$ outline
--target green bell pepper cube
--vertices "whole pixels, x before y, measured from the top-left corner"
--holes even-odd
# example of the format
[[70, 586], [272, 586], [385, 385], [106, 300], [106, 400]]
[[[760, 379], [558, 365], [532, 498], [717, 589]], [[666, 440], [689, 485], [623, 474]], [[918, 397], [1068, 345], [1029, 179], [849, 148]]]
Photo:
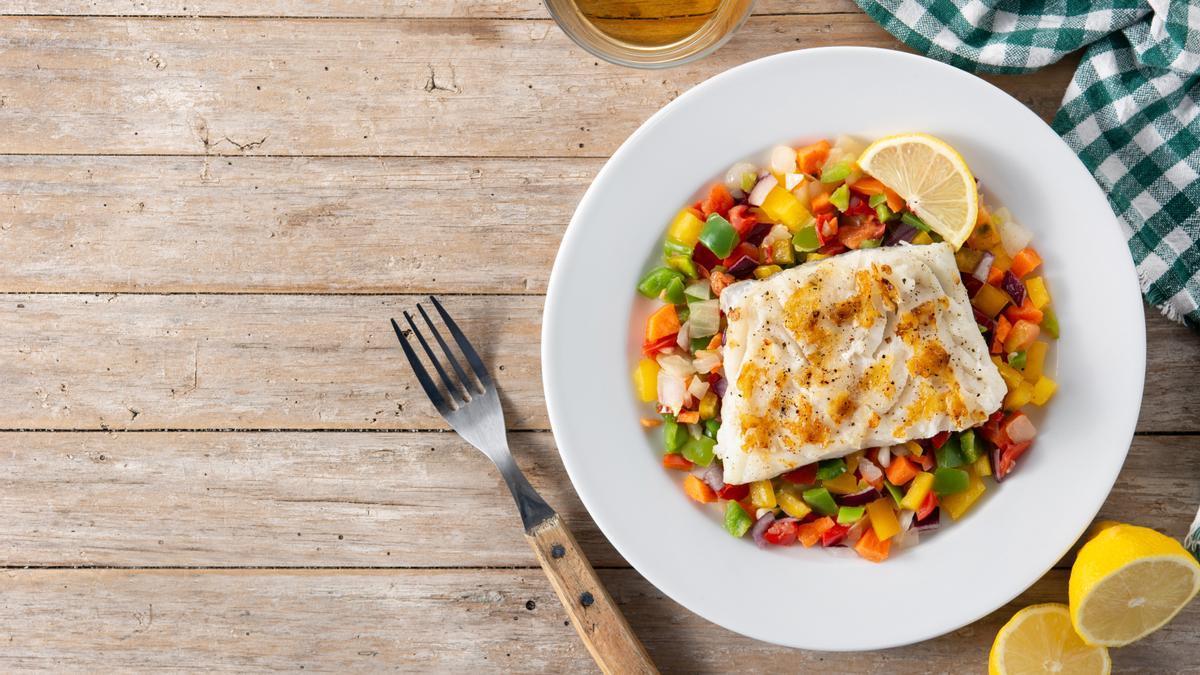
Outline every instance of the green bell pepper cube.
[[682, 273], [689, 279], [694, 279], [698, 278], [697, 270], [693, 261], [689, 255], [670, 256], [665, 260], [668, 266]]
[[901, 221], [921, 231], [932, 234], [931, 228], [915, 215], [910, 212], [905, 212], [901, 217]]
[[691, 352], [694, 353], [699, 350], [705, 349], [711, 340], [711, 337], [705, 337], [703, 338], [694, 338], [690, 340]]
[[705, 245], [713, 254], [720, 258], [727, 258], [739, 243], [739, 237], [737, 232], [727, 220], [714, 212], [708, 218], [699, 236], [699, 241]]
[[884, 484], [886, 489], [898, 508], [900, 507], [903, 496], [899, 488], [888, 481], [884, 479]]
[[752, 171], [747, 171], [742, 174], [741, 179], [741, 187], [743, 191], [747, 193], [751, 192], [758, 181], [757, 173]]
[[879, 221], [885, 223], [895, 218], [895, 215], [885, 203], [874, 207], [877, 217]]
[[752, 521], [750, 517], [738, 502], [730, 500], [726, 504], [726, 508], [724, 516], [724, 527], [732, 536], [740, 538], [745, 535], [752, 525]]
[[819, 487], [807, 490], [802, 493], [802, 497], [805, 502], [815, 510], [824, 515], [833, 516], [837, 514], [839, 508], [832, 496], [826, 488]]
[[684, 445], [688, 439], [689, 435], [685, 427], [677, 422], [674, 415], [664, 415], [663, 434], [664, 446], [667, 454], [677, 453]]
[[937, 469], [934, 475], [933, 490], [939, 496], [943, 496], [950, 495], [965, 491], [969, 485], [969, 475], [965, 470], [943, 467]]
[[881, 193], [879, 194], [871, 195], [869, 198], [868, 203], [871, 208], [876, 208], [881, 205], [886, 205], [886, 194]]
[[704, 434], [713, 439], [716, 439], [718, 431], [720, 427], [720, 422], [715, 419], [709, 419], [704, 422]]
[[665, 258], [682, 255], [690, 258], [694, 250], [694, 246], [689, 246], [670, 238], [666, 238], [663, 249]]
[[817, 479], [822, 480], [827, 480], [835, 478], [842, 474], [847, 470], [847, 466], [843, 458], [836, 458], [835, 459], [825, 460], [819, 462], [816, 474]]
[[832, 193], [829, 198], [830, 203], [840, 211], [844, 212], [848, 208], [849, 198], [849, 188], [844, 183]]
[[951, 434], [943, 446], [935, 450], [936, 461], [938, 467], [951, 468], [961, 466], [966, 463], [962, 454], [960, 442], [956, 435]]
[[682, 279], [675, 278], [669, 281], [662, 294], [662, 298], [666, 301], [672, 304], [679, 305], [685, 304], [686, 300], [684, 294], [684, 284]]
[[818, 250], [821, 246], [820, 240], [815, 226], [806, 226], [797, 231], [792, 240], [795, 249], [802, 252], [810, 252]]
[[1017, 351], [1009, 354], [1008, 363], [1012, 368], [1019, 370], [1024, 370], [1027, 362], [1027, 355], [1025, 351]]
[[659, 267], [648, 272], [639, 283], [637, 289], [639, 293], [648, 298], [658, 298], [662, 292], [673, 279], [677, 279], [682, 282], [683, 276], [679, 271], [666, 267]]
[[959, 440], [961, 456], [966, 464], [974, 463], [982, 453], [982, 449], [978, 439], [973, 429], [968, 429], [959, 434]]
[[867, 249], [880, 247], [882, 243], [882, 238], [878, 239], [871, 239], [862, 241], [859, 245], [858, 249]]
[[1059, 325], [1055, 312], [1049, 307], [1043, 307], [1043, 319], [1040, 325], [1047, 335], [1054, 339], [1059, 339]]
[[713, 462], [714, 454], [715, 440], [706, 436], [702, 436], [699, 438], [689, 438], [684, 444], [681, 450], [681, 454], [687, 459], [697, 465], [703, 467], [709, 466]]
[[820, 182], [827, 184], [835, 183], [843, 180], [849, 176], [852, 170], [852, 163], [848, 161], [842, 161], [824, 169], [821, 173]]
[[676, 307], [677, 317], [681, 324], [685, 322], [689, 319], [690, 315], [690, 307], [686, 305], [679, 305]]
[[847, 506], [841, 506], [838, 511], [836, 520], [839, 525], [851, 525], [861, 519], [864, 515], [866, 510], [864, 506], [853, 507]]

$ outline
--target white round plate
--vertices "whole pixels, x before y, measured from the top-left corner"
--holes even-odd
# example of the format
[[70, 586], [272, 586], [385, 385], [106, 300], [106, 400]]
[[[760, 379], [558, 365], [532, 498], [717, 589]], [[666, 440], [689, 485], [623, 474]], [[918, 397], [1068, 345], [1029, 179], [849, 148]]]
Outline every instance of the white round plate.
[[[862, 48], [821, 48], [781, 54], [745, 64], [702, 83], [658, 111], [619, 148], [585, 194], [565, 234], [552, 274], [545, 308], [542, 345], [545, 397], [558, 448], [576, 490], [599, 527], [625, 559], [660, 590], [690, 610], [737, 633], [781, 645], [818, 650], [867, 650], [913, 643], [954, 630], [996, 610], [1035, 582], [1063, 556], [1099, 511], [1124, 461], [1139, 411], [1145, 366], [1144, 317], [1134, 267], [1114, 215], [1090, 174], [1058, 136], [1029, 109], [999, 89], [974, 76], [932, 60], [893, 51]], [[850, 134], [868, 140], [903, 131], [927, 131], [948, 141], [963, 154], [992, 204], [1003, 205], [1033, 231], [1061, 327], [1057, 364], [1058, 393], [1047, 407], [1036, 444], [1008, 480], [991, 489], [965, 517], [880, 564], [816, 548], [757, 548], [749, 538], [732, 539], [719, 524], [718, 509], [690, 501], [680, 489], [680, 473], [662, 469], [660, 435], [638, 425], [650, 406], [636, 402], [631, 379], [650, 302], [636, 295], [635, 285], [658, 258], [670, 218], [738, 160], [759, 157], [774, 144]]]

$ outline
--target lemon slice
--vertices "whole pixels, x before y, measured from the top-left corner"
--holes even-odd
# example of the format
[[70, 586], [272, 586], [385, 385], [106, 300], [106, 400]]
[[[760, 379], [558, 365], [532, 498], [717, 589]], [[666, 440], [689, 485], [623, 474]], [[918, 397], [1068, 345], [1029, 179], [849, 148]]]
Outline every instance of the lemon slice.
[[978, 215], [978, 193], [974, 177], [962, 156], [944, 141], [926, 134], [913, 133], [886, 137], [869, 145], [857, 160], [860, 168], [900, 195], [907, 203], [909, 208], [933, 230], [956, 247], [961, 247], [973, 231]]
[[1093, 645], [1122, 646], [1144, 637], [1167, 623], [1200, 591], [1200, 565], [1177, 541], [1149, 528], [1120, 524], [1107, 526], [1082, 547], [1072, 568], [1069, 584], [1071, 618], [1076, 630], [1084, 640]]
[[1111, 662], [1106, 647], [1096, 647], [1085, 644], [1072, 627], [1068, 607], [1058, 603], [1046, 603], [1027, 607], [1017, 612], [999, 631], [989, 654], [989, 675], [1006, 675], [1042, 673], [1056, 673], [1060, 675], [1106, 675], [1111, 672]]

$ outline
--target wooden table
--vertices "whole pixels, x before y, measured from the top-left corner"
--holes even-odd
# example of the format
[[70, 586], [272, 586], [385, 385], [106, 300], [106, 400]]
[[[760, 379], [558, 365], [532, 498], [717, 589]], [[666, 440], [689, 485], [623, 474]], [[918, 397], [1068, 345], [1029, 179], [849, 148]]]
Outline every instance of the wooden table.
[[[950, 635], [908, 648], [859, 655], [791, 651], [739, 637], [690, 614], [648, 584], [604, 541], [571, 489], [552, 443], [541, 392], [538, 352], [542, 296], [560, 236], [578, 199], [609, 153], [647, 116], [690, 86], [735, 64], [794, 48], [841, 44], [899, 46], [847, 0], [761, 0], [757, 15], [716, 56], [671, 71], [645, 72], [609, 66], [575, 48], [534, 0], [432, 0], [428, 2], [177, 0], [16, 0], [0, 19], [0, 355], [0, 550], [5, 568], [0, 603], [0, 670], [184, 669], [588, 671], [591, 664], [522, 537], [510, 499], [487, 461], [446, 430], [412, 380], [385, 321], [427, 293], [439, 293], [470, 335], [483, 337], [503, 394], [516, 456], [537, 488], [564, 513], [635, 628], [665, 671], [713, 672], [772, 668], [902, 672], [982, 670], [993, 634], [1018, 606], [1066, 598], [1067, 560], [1006, 608]], [[1148, 311], [1149, 367], [1138, 436], [1102, 517], [1141, 522], [1179, 537], [1200, 499], [1200, 390], [1194, 382], [1200, 339]], [[1118, 668], [1160, 673], [1197, 664], [1200, 604], [1151, 638], [1114, 654]], [[1074, 67], [1073, 60], [1030, 76], [989, 78], [1049, 119]], [[1104, 386], [1104, 363], [1097, 363], [1094, 384]], [[810, 618], [797, 607], [797, 631]]]

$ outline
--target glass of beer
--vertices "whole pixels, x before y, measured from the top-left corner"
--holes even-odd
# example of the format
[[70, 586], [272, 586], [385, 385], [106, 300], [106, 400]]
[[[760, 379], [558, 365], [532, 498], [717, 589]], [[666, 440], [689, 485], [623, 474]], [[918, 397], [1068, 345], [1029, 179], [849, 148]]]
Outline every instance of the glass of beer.
[[681, 64], [707, 55], [722, 45], [744, 21], [750, 13], [755, 0], [544, 0], [549, 11], [560, 27], [579, 45], [594, 55], [616, 64], [642, 68], [662, 68]]

